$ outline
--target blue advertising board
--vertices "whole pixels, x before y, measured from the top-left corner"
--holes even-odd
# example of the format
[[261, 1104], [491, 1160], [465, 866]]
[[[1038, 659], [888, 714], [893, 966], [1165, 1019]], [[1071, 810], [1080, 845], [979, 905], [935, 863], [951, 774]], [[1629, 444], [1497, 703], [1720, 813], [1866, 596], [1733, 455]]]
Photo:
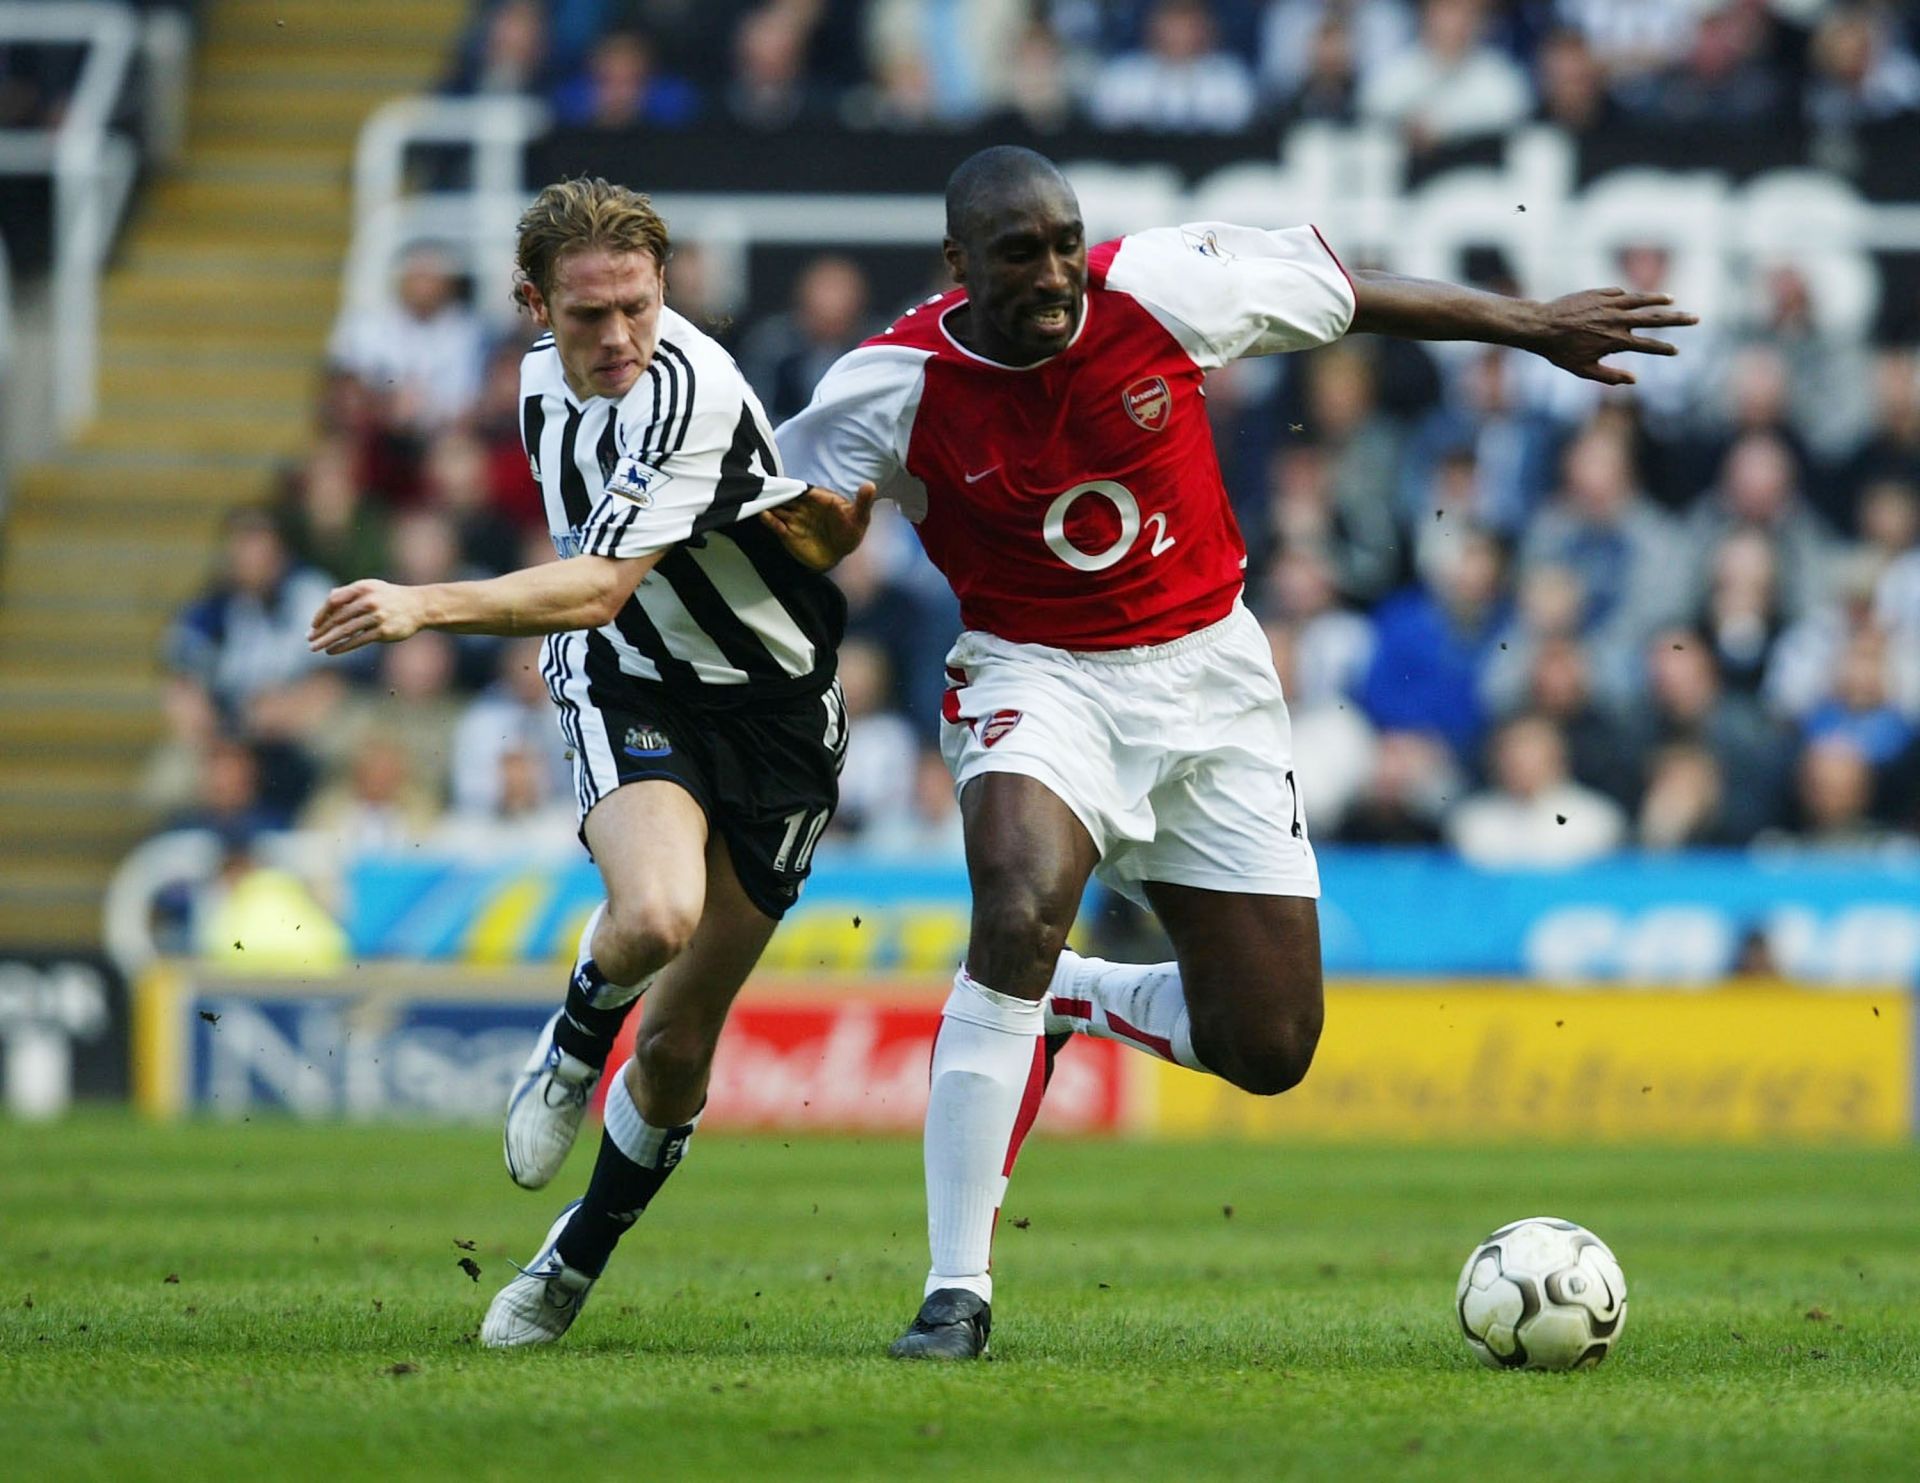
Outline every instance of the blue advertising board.
[[[1740, 968], [1813, 983], [1912, 985], [1920, 975], [1920, 858], [1696, 853], [1666, 856], [1628, 856], [1561, 872], [1486, 871], [1440, 851], [1326, 849], [1320, 851], [1324, 890], [1320, 912], [1325, 968], [1333, 975], [1521, 975], [1562, 982], [1706, 983]], [[501, 963], [555, 960], [571, 955], [581, 922], [600, 896], [596, 873], [587, 862], [559, 870], [427, 860], [411, 854], [362, 859], [350, 871], [346, 923], [356, 956]], [[804, 897], [769, 950], [770, 966], [792, 971], [948, 974], [964, 948], [969, 901], [964, 866], [822, 850]]]

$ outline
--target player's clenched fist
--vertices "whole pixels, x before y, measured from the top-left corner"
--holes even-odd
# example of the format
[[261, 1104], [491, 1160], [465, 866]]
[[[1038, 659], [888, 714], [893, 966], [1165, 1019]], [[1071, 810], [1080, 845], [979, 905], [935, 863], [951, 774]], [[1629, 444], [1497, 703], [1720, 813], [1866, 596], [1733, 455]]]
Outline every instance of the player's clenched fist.
[[413, 635], [425, 624], [425, 601], [417, 589], [370, 578], [333, 589], [309, 625], [309, 649], [338, 656], [375, 642], [396, 643]]

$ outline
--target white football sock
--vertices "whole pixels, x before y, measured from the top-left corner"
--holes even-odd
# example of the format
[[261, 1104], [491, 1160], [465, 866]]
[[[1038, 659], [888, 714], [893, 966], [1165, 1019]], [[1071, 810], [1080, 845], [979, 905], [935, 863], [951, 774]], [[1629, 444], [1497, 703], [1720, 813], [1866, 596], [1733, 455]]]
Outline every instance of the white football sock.
[[990, 1302], [993, 1286], [988, 1269], [994, 1224], [1018, 1147], [1037, 1112], [1044, 1087], [1043, 1005], [999, 993], [973, 982], [962, 967], [946, 1004], [933, 1053], [924, 1145], [931, 1269], [924, 1292], [963, 1287]]
[[1190, 1017], [1177, 963], [1171, 962], [1149, 965], [1108, 962], [1062, 949], [1047, 996], [1046, 1034], [1069, 1030], [1121, 1043], [1190, 1069], [1208, 1071], [1193, 1051]]

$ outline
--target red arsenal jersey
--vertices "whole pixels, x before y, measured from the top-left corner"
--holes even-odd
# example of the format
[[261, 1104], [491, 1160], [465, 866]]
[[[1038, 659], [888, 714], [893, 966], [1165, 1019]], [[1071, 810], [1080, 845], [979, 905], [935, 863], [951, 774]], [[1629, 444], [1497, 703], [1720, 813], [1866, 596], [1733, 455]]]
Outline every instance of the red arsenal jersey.
[[1222, 483], [1203, 400], [1204, 373], [1240, 356], [1311, 347], [1343, 335], [1355, 310], [1351, 283], [1314, 228], [1272, 231], [1204, 223], [1128, 236], [1091, 249], [1085, 311], [1069, 348], [1030, 367], [1006, 367], [967, 350], [953, 335], [951, 318], [967, 301], [961, 288], [928, 300], [831, 367], [810, 405], [776, 434], [787, 473], [846, 493], [871, 480], [914, 521], [925, 550], [959, 596], [964, 625], [1013, 641], [1092, 651], [1166, 643], [1214, 622], [1229, 612], [1244, 582], [1245, 550]]

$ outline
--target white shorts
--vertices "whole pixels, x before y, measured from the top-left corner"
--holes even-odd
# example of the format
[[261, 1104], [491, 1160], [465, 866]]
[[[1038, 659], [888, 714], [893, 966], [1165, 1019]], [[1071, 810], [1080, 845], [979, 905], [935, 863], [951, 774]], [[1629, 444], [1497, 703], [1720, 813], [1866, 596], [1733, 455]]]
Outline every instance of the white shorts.
[[1003, 771], [1035, 778], [1060, 797], [1090, 833], [1100, 853], [1099, 876], [1126, 896], [1144, 904], [1143, 883], [1157, 881], [1219, 891], [1318, 898], [1321, 885], [1293, 770], [1290, 721], [1264, 632], [1238, 603], [1227, 618], [1165, 645], [1098, 653], [1073, 652], [964, 631], [947, 658], [949, 687], [943, 708], [942, 749], [958, 790], [976, 776]]

